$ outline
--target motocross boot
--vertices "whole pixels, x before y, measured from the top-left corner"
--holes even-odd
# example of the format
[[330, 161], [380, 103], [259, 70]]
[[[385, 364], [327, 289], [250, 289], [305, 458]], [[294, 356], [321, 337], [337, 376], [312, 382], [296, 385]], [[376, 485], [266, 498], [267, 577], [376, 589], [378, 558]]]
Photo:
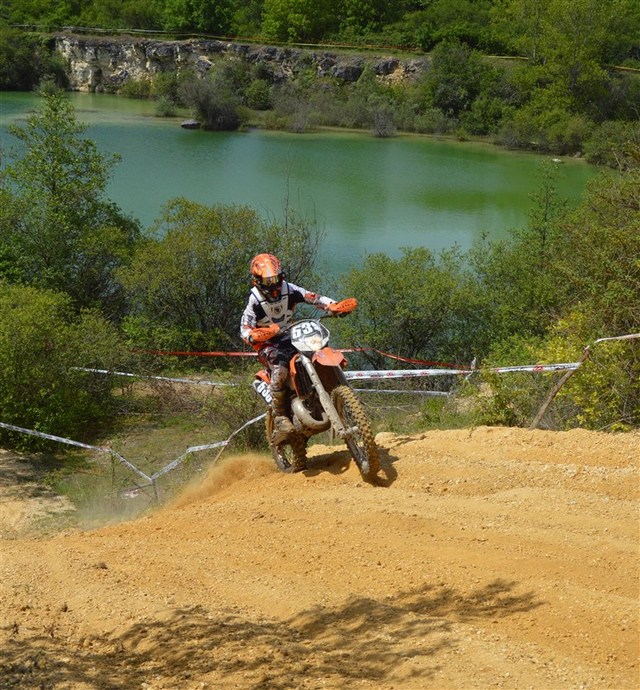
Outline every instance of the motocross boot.
[[272, 409], [274, 417], [274, 433], [271, 440], [275, 444], [283, 442], [294, 430], [293, 424], [287, 415], [287, 390], [272, 390]]

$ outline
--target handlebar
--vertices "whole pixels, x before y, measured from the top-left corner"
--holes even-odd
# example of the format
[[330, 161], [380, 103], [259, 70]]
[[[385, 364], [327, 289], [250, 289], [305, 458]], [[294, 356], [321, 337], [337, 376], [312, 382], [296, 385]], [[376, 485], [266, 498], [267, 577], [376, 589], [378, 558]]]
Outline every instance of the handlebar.
[[[277, 335], [281, 335], [289, 331], [297, 322], [297, 320], [282, 328], [275, 323], [265, 327], [257, 327], [252, 329], [250, 333], [251, 339], [256, 344], [266, 342]], [[328, 318], [343, 317], [352, 312], [357, 306], [357, 302], [356, 298], [348, 298], [331, 304], [324, 309], [325, 313], [320, 316], [316, 317], [318, 320]]]

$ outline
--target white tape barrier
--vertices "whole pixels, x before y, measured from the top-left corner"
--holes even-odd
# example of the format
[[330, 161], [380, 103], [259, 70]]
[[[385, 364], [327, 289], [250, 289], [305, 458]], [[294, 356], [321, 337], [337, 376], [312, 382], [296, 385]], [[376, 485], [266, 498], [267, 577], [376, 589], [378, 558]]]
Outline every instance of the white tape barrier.
[[[221, 452], [231, 441], [239, 433], [249, 426], [259, 421], [265, 417], [267, 413], [263, 413], [247, 422], [235, 431], [224, 441], [198, 446], [190, 447], [179, 457], [152, 475], [151, 479], [154, 480], [170, 471], [174, 469], [186, 459], [189, 455], [193, 453], [217, 448], [221, 448]], [[215, 458], [216, 462], [220, 456], [220, 452]]]
[[399, 395], [419, 395], [435, 397], [441, 396], [448, 397], [450, 392], [422, 390], [382, 389], [372, 388], [365, 389], [359, 388], [354, 388], [353, 391], [360, 393], [388, 394]]
[[[376, 370], [350, 371], [344, 372], [347, 379], [371, 380], [375, 379], [424, 377], [450, 375], [469, 375], [480, 370], [495, 373], [531, 372], [535, 373], [578, 369], [583, 362], [566, 363], [526, 365], [477, 369], [473, 367], [465, 369], [427, 369], [405, 370]], [[240, 384], [217, 382], [206, 380], [197, 380], [156, 376], [145, 376], [132, 373], [81, 367], [72, 367], [76, 370], [111, 375], [153, 380], [160, 380], [172, 382], [199, 385], [224, 386], [237, 386]], [[606, 337], [595, 340], [587, 349], [598, 343], [609, 341], [635, 339], [640, 338], [640, 332], [621, 336]]]
[[634, 334], [629, 334], [621, 336], [610, 337], [606, 337], [598, 339], [594, 342], [594, 344], [602, 342], [618, 340], [623, 340], [636, 339], [640, 338], [640, 333], [632, 333]]
[[468, 375], [475, 372], [482, 371], [497, 373], [527, 372], [544, 372], [577, 369], [580, 365], [580, 361], [571, 363], [564, 363], [541, 365], [530, 365], [476, 369], [434, 369], [406, 370], [348, 371], [344, 372], [347, 379], [359, 380], [394, 379], [450, 375]]
[[153, 479], [147, 475], [111, 448], [105, 447], [99, 447], [61, 437], [0, 422], [0, 427], [17, 432], [65, 444], [106, 453], [110, 454], [137, 474], [151, 483]]
[[141, 375], [125, 372], [114, 371], [102, 369], [87, 368], [81, 367], [72, 367], [73, 370], [110, 375], [128, 377], [149, 380], [159, 380], [180, 383], [199, 385], [224, 386], [236, 386], [239, 384], [229, 383], [215, 382], [207, 380], [197, 380], [182, 378], [176, 378], [157, 376], [149, 376]]
[[58, 436], [16, 426], [0, 422], [0, 427], [8, 430], [69, 445], [109, 454], [115, 458], [149, 483], [149, 485], [154, 485], [156, 480], [161, 476], [174, 469], [179, 465], [190, 455], [196, 452], [213, 449], [220, 448], [220, 452], [214, 460], [217, 461], [225, 447], [231, 442], [234, 437], [249, 426], [265, 418], [266, 412], [248, 421], [230, 435], [226, 440], [210, 444], [190, 447], [179, 457], [150, 476], [142, 471], [117, 452], [110, 448], [96, 446]]

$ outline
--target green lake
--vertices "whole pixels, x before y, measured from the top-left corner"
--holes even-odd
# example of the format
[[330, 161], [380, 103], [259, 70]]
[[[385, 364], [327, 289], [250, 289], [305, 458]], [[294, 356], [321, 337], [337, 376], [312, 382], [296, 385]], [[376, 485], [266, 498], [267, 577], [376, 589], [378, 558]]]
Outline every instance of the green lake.
[[[148, 227], [159, 217], [163, 204], [173, 197], [184, 197], [205, 204], [240, 204], [252, 206], [263, 216], [281, 220], [286, 204], [317, 224], [324, 236], [320, 260], [329, 261], [333, 275], [360, 263], [367, 253], [382, 252], [398, 257], [401, 247], [425, 246], [436, 251], [456, 245], [466, 250], [483, 232], [495, 239], [506, 235], [509, 229], [526, 225], [532, 195], [539, 186], [541, 155], [508, 152], [489, 144], [465, 143], [420, 136], [399, 136], [381, 140], [364, 133], [334, 133], [289, 134], [255, 130], [233, 133], [215, 133], [182, 129], [179, 119], [161, 119], [153, 116], [154, 103], [106, 95], [70, 93], [79, 121], [88, 125], [87, 136], [95, 141], [100, 151], [121, 154], [108, 188], [108, 197]], [[0, 96], [0, 130], [4, 160], [13, 143], [5, 127], [11, 122], [21, 122], [38, 101], [32, 94], [2, 92]], [[572, 204], [578, 201], [588, 180], [598, 171], [581, 161], [568, 159], [563, 162], [558, 189]]]

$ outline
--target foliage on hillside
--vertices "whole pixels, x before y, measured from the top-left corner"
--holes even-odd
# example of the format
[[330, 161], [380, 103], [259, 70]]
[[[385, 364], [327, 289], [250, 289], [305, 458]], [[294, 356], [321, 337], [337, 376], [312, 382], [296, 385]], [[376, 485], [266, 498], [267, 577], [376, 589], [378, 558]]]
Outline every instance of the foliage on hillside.
[[[612, 69], [612, 65], [640, 66], [640, 6], [633, 0], [615, 0], [614, 5], [593, 0], [421, 0], [413, 3], [406, 0], [355, 2], [351, 0], [253, 0], [247, 4], [234, 0], [149, 0], [114, 3], [103, 0], [84, 0], [63, 4], [42, 0], [17, 0], [3, 11], [0, 23], [0, 88], [30, 88], [45, 76], [63, 83], [65, 75], [37, 37], [28, 33], [20, 37], [10, 25], [33, 25], [42, 30], [72, 26], [98, 27], [107, 30], [145, 29], [166, 31], [171, 36], [202, 32], [210, 35], [259, 37], [263, 42], [347, 44], [430, 54], [430, 69], [420, 82], [408, 85], [386, 84], [364, 73], [353, 89], [337, 80], [306, 73], [298, 74], [285, 86], [248, 64], [243, 75], [215, 68], [203, 79], [187, 79], [180, 90], [163, 75], [160, 85], [124, 84], [126, 93], [159, 97], [159, 113], [174, 113], [176, 100], [192, 108], [203, 124], [212, 129], [238, 128], [245, 116], [241, 106], [269, 113], [260, 119], [261, 125], [300, 131], [318, 124], [366, 128], [381, 136], [390, 136], [398, 130], [489, 136], [503, 145], [571, 155], [586, 149], [594, 162], [607, 162], [608, 143], [619, 138], [619, 131], [630, 128], [638, 140], [638, 111], [640, 107], [640, 75]], [[491, 53], [522, 58], [499, 67], [485, 57]]]
[[558, 69], [562, 64], [578, 88], [582, 76], [574, 68], [579, 64], [588, 71], [591, 60], [606, 64], [632, 63], [640, 59], [637, 30], [640, 20], [640, 10], [634, 0], [617, 0], [603, 4], [595, 0], [391, 0], [251, 0], [127, 0], [117, 3], [106, 0], [76, 0], [67, 4], [49, 0], [14, 0], [8, 5], [4, 3], [2, 18], [9, 23], [56, 28], [71, 26], [99, 27], [106, 30], [147, 29], [181, 33], [198, 32], [221, 36], [259, 37], [265, 41], [296, 42], [331, 42], [385, 46], [394, 46], [400, 49], [429, 51], [442, 42], [456, 40], [487, 53], [522, 55], [540, 64], [552, 60]]

